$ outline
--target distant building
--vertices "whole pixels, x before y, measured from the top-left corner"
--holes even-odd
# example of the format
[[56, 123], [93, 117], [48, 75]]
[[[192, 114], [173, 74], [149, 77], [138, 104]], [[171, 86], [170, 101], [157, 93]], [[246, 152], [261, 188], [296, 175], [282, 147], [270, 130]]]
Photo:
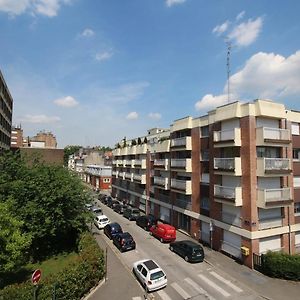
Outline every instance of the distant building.
[[41, 131], [32, 137], [28, 137], [24, 139], [23, 146], [23, 147], [42, 148], [50, 148], [55, 149], [57, 148], [57, 144], [56, 137], [52, 134], [54, 133], [50, 132]]
[[110, 190], [111, 188], [112, 171], [112, 167], [108, 166], [92, 165], [87, 165], [85, 169], [85, 182], [90, 183], [88, 184], [92, 185], [95, 190]]
[[11, 148], [19, 148], [23, 147], [23, 131], [21, 127], [22, 126], [13, 126], [11, 132]]
[[5, 149], [10, 149], [11, 141], [11, 127], [12, 121], [13, 103], [13, 99], [10, 93], [3, 76], [0, 70], [0, 150]]

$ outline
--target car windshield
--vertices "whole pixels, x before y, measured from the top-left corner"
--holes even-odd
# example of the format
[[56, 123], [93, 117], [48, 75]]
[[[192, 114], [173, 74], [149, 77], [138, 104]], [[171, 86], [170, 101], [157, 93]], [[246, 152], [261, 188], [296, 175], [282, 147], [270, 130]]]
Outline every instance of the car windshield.
[[139, 210], [132, 210], [132, 213], [135, 214], [139, 214]]
[[108, 221], [108, 218], [101, 218], [100, 220], [101, 222], [105, 222]]
[[201, 253], [201, 252], [200, 248], [194, 248], [193, 250], [193, 254], [197, 254]]
[[150, 276], [150, 280], [155, 280], [160, 278], [164, 276], [164, 273], [161, 271], [157, 271], [159, 272], [152, 273]]

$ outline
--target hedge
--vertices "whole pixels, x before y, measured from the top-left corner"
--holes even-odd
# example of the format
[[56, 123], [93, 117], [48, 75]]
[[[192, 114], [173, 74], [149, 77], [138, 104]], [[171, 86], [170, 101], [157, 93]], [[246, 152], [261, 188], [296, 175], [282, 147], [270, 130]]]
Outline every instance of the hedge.
[[262, 256], [262, 266], [261, 271], [268, 276], [273, 277], [291, 280], [300, 280], [300, 255], [290, 255], [285, 253], [275, 252], [270, 251], [263, 255]]
[[[47, 300], [52, 299], [54, 284], [56, 287], [56, 300], [79, 300], [104, 277], [104, 256], [103, 252], [99, 247], [94, 238], [90, 233], [84, 233], [80, 238], [78, 245], [78, 250], [79, 254], [67, 268], [51, 277], [41, 279], [37, 289], [37, 300]], [[27, 300], [33, 298], [33, 286], [30, 281], [24, 282], [24, 283], [7, 286], [4, 289], [0, 290], [0, 300]]]

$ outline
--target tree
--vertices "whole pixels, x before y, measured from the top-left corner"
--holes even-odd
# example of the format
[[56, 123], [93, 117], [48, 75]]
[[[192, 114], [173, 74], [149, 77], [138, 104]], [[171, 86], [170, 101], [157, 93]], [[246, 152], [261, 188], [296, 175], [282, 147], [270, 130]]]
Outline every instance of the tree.
[[26, 255], [23, 254], [28, 250], [31, 243], [31, 235], [29, 234], [22, 233], [21, 226], [22, 228], [23, 223], [11, 214], [11, 209], [9, 206], [9, 202], [3, 203], [0, 202], [0, 274], [2, 273], [14, 271], [19, 269], [19, 267], [23, 265], [26, 259]]
[[82, 147], [78, 145], [69, 145], [64, 148], [64, 165], [67, 166], [68, 164], [69, 156], [79, 151], [80, 147], [81, 149]]

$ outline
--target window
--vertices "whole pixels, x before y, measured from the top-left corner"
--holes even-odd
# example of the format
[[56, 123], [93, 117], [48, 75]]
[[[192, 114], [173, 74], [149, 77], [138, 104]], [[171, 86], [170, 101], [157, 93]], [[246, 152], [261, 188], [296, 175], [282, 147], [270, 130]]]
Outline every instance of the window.
[[300, 176], [294, 176], [293, 179], [294, 183], [293, 181], [294, 184], [293, 184], [295, 188], [299, 188], [300, 186]]
[[110, 178], [104, 178], [103, 181], [105, 183], [110, 183]]
[[294, 203], [294, 212], [295, 216], [300, 216], [300, 202], [296, 202], [298, 203]]
[[293, 149], [293, 159], [296, 160], [300, 160], [300, 149], [299, 148], [297, 149]]
[[201, 198], [201, 202], [200, 206], [201, 204], [201, 209], [209, 210], [210, 208], [210, 204], [209, 197], [203, 197]]
[[203, 150], [201, 152], [201, 160], [204, 161], [209, 161], [209, 150], [207, 149]]
[[203, 126], [205, 127], [201, 127], [201, 137], [208, 137], [209, 135], [209, 127], [207, 126]]
[[147, 275], [147, 271], [144, 267], [142, 270], [142, 273], [145, 278]]
[[300, 134], [299, 129], [299, 124], [297, 123], [292, 123], [291, 126], [292, 135], [299, 135]]

